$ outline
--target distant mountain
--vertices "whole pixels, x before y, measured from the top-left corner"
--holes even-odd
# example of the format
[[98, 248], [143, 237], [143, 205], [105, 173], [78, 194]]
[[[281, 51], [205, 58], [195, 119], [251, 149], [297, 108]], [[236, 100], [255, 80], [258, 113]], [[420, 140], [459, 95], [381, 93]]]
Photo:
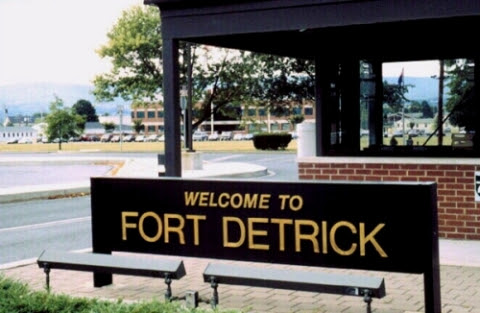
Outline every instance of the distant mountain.
[[87, 85], [70, 84], [48, 83], [24, 83], [22, 84], [16, 84], [0, 86], [0, 117], [3, 113], [3, 106], [7, 107], [9, 115], [13, 116], [18, 114], [27, 115], [40, 112], [48, 112], [49, 105], [54, 99], [55, 94], [64, 101], [65, 105], [69, 107], [79, 100], [84, 99], [90, 101], [96, 109], [97, 115], [102, 115], [107, 113], [110, 115], [115, 115], [117, 110], [117, 106], [121, 104], [125, 106], [125, 112], [129, 114], [130, 110], [130, 104], [121, 99], [117, 101], [105, 103], [97, 103], [92, 93], [93, 86]]
[[[55, 94], [63, 100], [66, 106], [71, 106], [80, 99], [84, 99], [90, 101], [95, 107], [98, 115], [117, 115], [117, 105], [123, 105], [125, 109], [124, 114], [130, 114], [130, 103], [120, 99], [114, 102], [102, 103], [96, 102], [92, 94], [93, 86], [89, 85], [46, 83], [32, 83], [30, 84], [17, 84], [0, 86], [0, 117], [3, 117], [3, 104], [8, 108], [9, 115], [28, 115], [39, 112], [48, 112], [49, 105], [54, 99]], [[413, 86], [406, 95], [407, 99], [420, 101], [427, 100], [433, 107], [438, 101], [438, 80], [428, 77], [404, 77], [405, 84]], [[398, 77], [383, 77], [388, 83], [395, 84], [398, 82]], [[447, 92], [445, 87], [445, 93]]]
[[[438, 96], [439, 84], [438, 79], [433, 78], [429, 77], [410, 77], [406, 76], [404, 80], [405, 85], [413, 85], [409, 88], [409, 92], [405, 95], [407, 99], [412, 100], [421, 101], [426, 100], [431, 106], [436, 106], [438, 102]], [[398, 77], [384, 77], [384, 81], [386, 81], [390, 84], [398, 84]], [[444, 99], [446, 99], [448, 92], [448, 88], [444, 85]]]

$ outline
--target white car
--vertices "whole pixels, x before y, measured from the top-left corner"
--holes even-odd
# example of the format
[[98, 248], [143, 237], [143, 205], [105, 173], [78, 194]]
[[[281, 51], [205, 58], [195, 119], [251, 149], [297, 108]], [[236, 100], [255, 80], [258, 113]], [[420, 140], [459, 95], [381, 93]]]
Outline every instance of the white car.
[[207, 133], [202, 131], [195, 131], [192, 136], [192, 140], [195, 141], [205, 141], [209, 139], [209, 137]]
[[157, 141], [158, 138], [156, 134], [152, 134], [148, 136], [145, 140], [145, 141], [149, 142], [153, 142]]
[[29, 138], [24, 137], [19, 140], [18, 141], [19, 144], [32, 144], [32, 140]]
[[234, 141], [239, 141], [244, 140], [244, 135], [239, 133], [238, 133], [234, 135], [233, 138]]
[[220, 140], [231, 140], [233, 139], [233, 135], [232, 132], [228, 131], [223, 131], [219, 137]]
[[213, 133], [208, 136], [208, 140], [211, 141], [215, 141], [219, 140], [219, 134], [216, 132]]
[[145, 137], [144, 135], [140, 135], [135, 138], [135, 142], [143, 142], [145, 141]]

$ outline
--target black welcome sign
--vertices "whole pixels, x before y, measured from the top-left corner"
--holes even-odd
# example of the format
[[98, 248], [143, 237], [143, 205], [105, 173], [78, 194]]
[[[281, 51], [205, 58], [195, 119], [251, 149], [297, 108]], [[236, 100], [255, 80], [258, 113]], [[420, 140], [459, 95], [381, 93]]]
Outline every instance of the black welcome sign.
[[438, 259], [436, 185], [431, 183], [265, 182], [212, 180], [92, 178], [92, 224], [94, 252], [109, 253], [113, 251], [122, 251], [288, 264], [417, 273], [423, 273], [432, 267], [432, 260]]

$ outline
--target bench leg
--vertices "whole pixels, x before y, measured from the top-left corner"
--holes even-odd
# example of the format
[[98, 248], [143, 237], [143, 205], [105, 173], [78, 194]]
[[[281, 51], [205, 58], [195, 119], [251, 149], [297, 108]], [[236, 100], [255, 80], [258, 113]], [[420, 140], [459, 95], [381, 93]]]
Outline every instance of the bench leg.
[[372, 313], [371, 308], [372, 296], [371, 296], [372, 294], [370, 290], [367, 289], [363, 291], [364, 299], [364, 301], [367, 305], [366, 309], [366, 313]]
[[167, 286], [167, 288], [165, 292], [165, 301], [170, 301], [172, 296], [171, 281], [172, 283], [171, 275], [169, 273], [165, 273], [165, 283]]
[[211, 301], [211, 306], [214, 310], [216, 307], [219, 303], [218, 288], [218, 284], [216, 279], [214, 278], [216, 277], [211, 277], [210, 279], [212, 290], [213, 288], [213, 293]]
[[46, 274], [46, 288], [47, 292], [50, 292], [50, 271], [51, 271], [50, 267], [48, 263], [44, 263], [43, 266], [44, 273]]

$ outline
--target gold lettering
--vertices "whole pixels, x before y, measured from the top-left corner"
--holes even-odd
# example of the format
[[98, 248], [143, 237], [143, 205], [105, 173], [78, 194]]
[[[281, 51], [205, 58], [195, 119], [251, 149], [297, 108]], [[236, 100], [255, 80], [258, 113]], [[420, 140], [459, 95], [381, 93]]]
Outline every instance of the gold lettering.
[[[185, 224], [185, 220], [184, 219], [181, 215], [177, 214], [164, 214], [165, 232], [165, 243], [169, 243], [170, 241], [170, 233], [177, 233], [179, 238], [179, 243], [181, 244], [185, 244], [185, 240], [183, 230], [183, 228]], [[178, 220], [178, 226], [171, 226], [171, 222], [169, 220], [174, 219]]]
[[385, 258], [389, 257], [378, 243], [374, 237], [374, 236], [386, 225], [382, 223], [377, 225], [373, 231], [371, 232], [366, 236], [365, 235], [365, 225], [364, 223], [360, 223], [360, 254], [361, 256], [365, 256], [365, 247], [366, 243], [370, 242], [374, 247], [376, 251], [380, 254], [381, 257]]
[[243, 207], [246, 208], [255, 208], [257, 207], [258, 195], [259, 194], [252, 194], [254, 195], [249, 194], [245, 194], [244, 197], [244, 203]]
[[137, 228], [137, 224], [131, 223], [127, 223], [126, 221], [127, 217], [138, 217], [138, 212], [122, 212], [122, 216], [121, 214], [122, 220], [122, 240], [127, 240], [127, 231], [126, 233], [127, 228]]
[[257, 236], [267, 236], [268, 232], [265, 230], [254, 230], [253, 225], [255, 223], [268, 223], [268, 218], [248, 218], [248, 245], [250, 249], [265, 250], [269, 250], [269, 245], [265, 244], [255, 244], [254, 241], [254, 237]]
[[279, 250], [281, 251], [285, 251], [285, 225], [291, 225], [293, 224], [293, 220], [289, 219], [281, 219], [273, 218], [275, 219], [271, 219], [271, 223], [280, 225], [279, 226]]
[[[238, 248], [239, 247], [243, 244], [245, 240], [246, 234], [245, 226], [241, 219], [236, 217], [223, 217], [222, 222], [223, 244], [224, 247], [234, 248]], [[229, 240], [229, 225], [228, 225], [230, 222], [235, 223], [238, 225], [239, 229], [239, 238], [236, 242], [230, 241]]]
[[[228, 201], [229, 199], [229, 194], [227, 193], [221, 193], [218, 199], [219, 205], [221, 208], [225, 208], [228, 207], [229, 203]], [[227, 198], [226, 199], [224, 202], [223, 198]]]
[[237, 209], [241, 207], [243, 202], [242, 195], [238, 193], [236, 193], [232, 195], [230, 199], [230, 204], [232, 208]]
[[198, 198], [199, 194], [198, 192], [184, 192], [185, 201], [185, 205], [188, 206], [195, 206], [196, 203]]
[[260, 198], [260, 202], [258, 208], [261, 209], [268, 209], [269, 207], [269, 203], [271, 195], [269, 194], [261, 194]]
[[[311, 241], [313, 245], [313, 249], [315, 253], [319, 253], [319, 245], [317, 240], [316, 237], [319, 233], [319, 229], [318, 225], [315, 221], [307, 220], [296, 220], [295, 223], [295, 251], [297, 252], [301, 252], [301, 240], [307, 240]], [[311, 226], [313, 230], [313, 232], [309, 234], [302, 234], [301, 231], [301, 227], [303, 226]]]
[[326, 221], [322, 221], [322, 252], [323, 254], [327, 254], [328, 252], [328, 245], [327, 228], [327, 223]]
[[289, 195], [279, 195], [278, 197], [280, 198], [281, 202], [280, 206], [280, 210], [284, 210], [285, 208], [285, 203], [286, 201], [289, 197]]
[[340, 255], [347, 256], [352, 255], [355, 251], [357, 247], [357, 243], [352, 243], [349, 250], [342, 250], [337, 244], [335, 234], [336, 236], [336, 231], [341, 227], [345, 227], [349, 228], [352, 233], [356, 235], [357, 231], [355, 227], [352, 223], [344, 221], [339, 221], [341, 222], [338, 222], [331, 228], [330, 233], [330, 243], [334, 251]]
[[217, 207], [217, 203], [213, 200], [215, 200], [214, 196], [215, 198], [215, 193], [210, 193], [210, 197], [209, 204], [210, 207]]
[[[156, 242], [161, 237], [162, 231], [162, 222], [159, 216], [154, 212], [145, 212], [140, 218], [139, 223], [139, 232], [141, 236], [145, 241], [150, 242]], [[157, 232], [155, 236], [151, 237], [150, 237], [145, 233], [143, 225], [144, 225], [144, 222], [147, 217], [151, 217], [155, 219], [157, 223]]]
[[208, 201], [209, 192], [200, 192], [200, 196], [198, 206], [203, 207], [207, 207]]
[[199, 244], [199, 221], [202, 220], [206, 220], [206, 216], [204, 215], [186, 215], [187, 220], [193, 220], [193, 229], [194, 241], [194, 245], [198, 246]]

